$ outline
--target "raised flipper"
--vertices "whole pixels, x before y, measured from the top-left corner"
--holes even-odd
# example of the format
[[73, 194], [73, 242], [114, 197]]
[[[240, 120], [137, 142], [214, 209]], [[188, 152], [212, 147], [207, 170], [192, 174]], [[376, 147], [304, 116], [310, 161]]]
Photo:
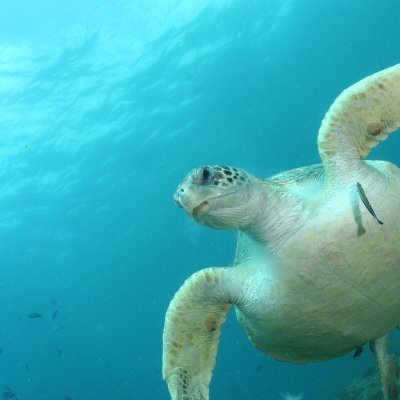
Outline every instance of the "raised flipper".
[[382, 386], [383, 391], [385, 400], [399, 400], [399, 393], [397, 383], [397, 379], [399, 375], [399, 370], [397, 362], [397, 359], [395, 355], [390, 355], [387, 353], [388, 343], [387, 335], [373, 341], [371, 341], [370, 345], [374, 355], [379, 368]]
[[329, 109], [321, 125], [318, 136], [319, 153], [328, 173], [328, 177], [332, 177], [342, 168], [349, 169], [349, 162], [356, 161], [366, 156], [380, 141], [385, 139], [400, 126], [400, 63], [363, 79], [342, 92]]
[[234, 268], [208, 268], [193, 274], [182, 286], [176, 294], [170, 304], [166, 315], [163, 338], [163, 378], [167, 381], [172, 400], [209, 400], [209, 386], [215, 362], [221, 327], [224, 322], [234, 300], [232, 280], [230, 278], [233, 273]]

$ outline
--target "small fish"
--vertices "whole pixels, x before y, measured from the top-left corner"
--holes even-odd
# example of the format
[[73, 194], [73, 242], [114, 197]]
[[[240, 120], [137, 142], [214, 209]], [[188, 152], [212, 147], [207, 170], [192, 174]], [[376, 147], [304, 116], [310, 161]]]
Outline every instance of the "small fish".
[[35, 312], [33, 312], [29, 314], [28, 317], [28, 318], [32, 319], [41, 318], [42, 316], [42, 314]]
[[9, 399], [16, 398], [16, 396], [15, 392], [13, 392], [11, 388], [7, 386], [4, 386], [5, 391], [1, 394], [1, 398], [4, 399]]
[[53, 320], [56, 319], [56, 318], [58, 314], [58, 310], [55, 310], [52, 315], [52, 318]]
[[60, 359], [62, 357], [63, 353], [63, 349], [59, 348], [57, 349], [56, 350], [56, 355], [57, 359]]
[[357, 184], [357, 191], [363, 203], [367, 209], [377, 222], [378, 224], [383, 225], [383, 222], [379, 220], [374, 211], [368, 200], [368, 199], [363, 189], [361, 184], [358, 181]]
[[3, 348], [1, 346], [0, 348], [0, 354], [3, 354], [4, 352]]
[[353, 356], [353, 358], [360, 357], [363, 351], [363, 347], [362, 346], [358, 346], [355, 350]]

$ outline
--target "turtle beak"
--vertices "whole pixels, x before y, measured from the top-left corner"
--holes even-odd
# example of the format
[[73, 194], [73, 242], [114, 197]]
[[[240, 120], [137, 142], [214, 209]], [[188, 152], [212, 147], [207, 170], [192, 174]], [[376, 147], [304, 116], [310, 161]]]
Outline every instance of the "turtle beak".
[[193, 213], [195, 209], [199, 206], [201, 202], [196, 195], [196, 191], [192, 191], [189, 183], [184, 181], [177, 189], [173, 195], [173, 199], [176, 205], [182, 208], [192, 217], [194, 216]]
[[178, 189], [175, 193], [174, 192], [173, 199], [174, 201], [177, 206], [182, 207], [183, 207], [180, 201], [179, 188]]
[[177, 189], [173, 195], [173, 199], [176, 205], [180, 207], [185, 209], [191, 216], [193, 211], [193, 210], [197, 205], [194, 198], [191, 195], [189, 187], [184, 183], [182, 183]]
[[173, 196], [173, 199], [176, 205], [183, 208], [191, 214], [193, 207], [191, 204], [190, 188], [192, 187], [193, 183], [194, 169], [188, 174], [187, 174], [181, 183], [176, 190]]
[[209, 183], [211, 176], [211, 174], [208, 166], [204, 166], [193, 170], [188, 174], [185, 177], [174, 193], [173, 198], [174, 202], [180, 207], [184, 208], [187, 213], [193, 218], [195, 218], [195, 214], [200, 213], [200, 210], [204, 212], [207, 208], [208, 204], [207, 199], [212, 196], [208, 191]]

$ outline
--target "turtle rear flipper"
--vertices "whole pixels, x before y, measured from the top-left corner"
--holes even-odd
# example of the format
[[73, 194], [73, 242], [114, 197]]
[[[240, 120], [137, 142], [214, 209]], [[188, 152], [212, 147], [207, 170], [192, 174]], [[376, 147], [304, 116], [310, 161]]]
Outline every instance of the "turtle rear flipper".
[[399, 373], [399, 369], [396, 356], [394, 355], [390, 355], [387, 353], [388, 343], [387, 335], [375, 340], [370, 342], [371, 349], [374, 355], [379, 368], [383, 391], [385, 400], [397, 400], [400, 398], [397, 384], [397, 380]]
[[215, 363], [221, 328], [234, 301], [233, 291], [230, 287], [232, 268], [208, 268], [195, 273], [183, 284], [174, 297], [170, 304], [166, 315], [163, 338], [163, 378], [167, 381], [172, 400], [209, 400], [209, 385]]

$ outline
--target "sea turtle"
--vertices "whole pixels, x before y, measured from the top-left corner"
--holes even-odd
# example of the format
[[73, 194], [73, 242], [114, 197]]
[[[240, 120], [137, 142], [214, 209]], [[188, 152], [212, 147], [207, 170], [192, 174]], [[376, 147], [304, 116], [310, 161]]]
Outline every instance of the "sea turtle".
[[354, 351], [359, 355], [361, 346], [369, 342], [379, 367], [385, 399], [398, 399], [396, 380], [398, 370], [395, 358], [387, 353], [387, 335], [400, 322], [400, 169], [389, 162], [363, 160], [374, 146], [400, 126], [400, 64], [367, 77], [342, 92], [330, 108], [323, 121], [318, 134], [318, 148], [323, 163], [284, 172], [264, 180], [253, 176], [239, 168], [223, 166], [205, 166], [192, 170], [178, 187], [173, 199], [196, 221], [216, 229], [240, 230], [235, 260], [232, 267], [203, 269], [187, 279], [170, 303], [166, 316], [163, 337], [163, 376], [167, 381], [172, 400], [204, 400], [209, 398], [209, 387], [216, 356], [221, 327], [231, 306], [235, 305], [238, 321], [257, 348], [278, 360], [299, 363], [327, 360]]

